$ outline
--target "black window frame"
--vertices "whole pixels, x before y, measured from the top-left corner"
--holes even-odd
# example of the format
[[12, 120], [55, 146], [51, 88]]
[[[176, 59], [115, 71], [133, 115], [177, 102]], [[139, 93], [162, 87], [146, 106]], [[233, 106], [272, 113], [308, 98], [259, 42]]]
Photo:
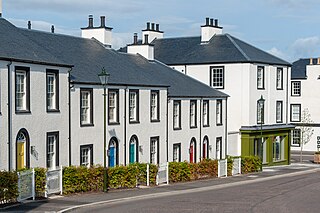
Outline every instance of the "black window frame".
[[[91, 88], [80, 88], [80, 127], [85, 127], [94, 126], [94, 120], [93, 115], [94, 117], [93, 106], [93, 89]], [[90, 115], [89, 122], [87, 123], [83, 123], [81, 119], [81, 115], [82, 101], [82, 92], [89, 92], [90, 100], [89, 106], [90, 108], [90, 112], [89, 117]]]
[[[276, 70], [276, 90], [283, 90], [283, 68], [281, 67], [277, 67]], [[280, 81], [281, 79], [280, 84], [281, 84], [279, 88], [277, 84], [278, 82], [278, 73], [279, 69], [281, 71], [281, 75], [280, 79], [281, 77]]]
[[[256, 77], [257, 85], [257, 89], [260, 90], [264, 90], [265, 88], [265, 67], [263, 66], [257, 66], [257, 73], [256, 71], [257, 75], [257, 79]], [[259, 68], [262, 69], [262, 87], [259, 87], [259, 86], [258, 76]]]
[[[172, 157], [172, 161], [175, 162], [181, 162], [181, 143], [174, 143], [173, 146], [173, 152], [171, 153], [173, 153]], [[178, 160], [179, 161], [174, 161], [174, 153], [175, 147], [179, 147]]]
[[[160, 122], [160, 94], [159, 90], [151, 90], [150, 93], [150, 122]], [[157, 104], [156, 117], [154, 120], [152, 117], [152, 94], [155, 93], [157, 94]]]
[[[53, 112], [60, 112], [59, 107], [59, 70], [50, 69], [46, 69], [46, 109], [48, 113]], [[48, 106], [48, 76], [49, 74], [53, 74], [55, 77], [55, 109], [49, 109]]]
[[[225, 67], [223, 66], [210, 66], [210, 74], [209, 72], [210, 76], [209, 77], [210, 81], [210, 85], [212, 88], [219, 89], [224, 89], [225, 87]], [[214, 86], [215, 82], [214, 84], [213, 70], [216, 69], [222, 69], [222, 86]]]
[[[128, 105], [129, 123], [131, 124], [140, 123], [139, 118], [140, 117], [139, 114], [140, 109], [139, 108], [140, 103], [138, 102], [140, 102], [139, 99], [139, 90], [137, 89], [130, 89], [129, 92], [129, 97], [128, 95], [129, 101], [128, 99], [129, 104]], [[135, 109], [136, 113], [136, 116], [134, 120], [130, 120], [130, 93], [135, 93], [136, 95], [136, 105]]]
[[[223, 113], [222, 115], [223, 111], [223, 103], [222, 99], [217, 99], [216, 102], [216, 125], [219, 126], [223, 125]], [[218, 109], [217, 111], [218, 107], [218, 103], [220, 103], [220, 113], [219, 111], [220, 115], [220, 119], [218, 119]]]
[[[181, 100], [174, 100], [173, 103], [173, 130], [180, 130], [182, 129], [181, 124]], [[178, 123], [179, 124], [178, 127], [175, 127], [174, 122], [175, 124], [175, 116], [174, 111], [175, 103], [177, 103], [179, 107], [179, 110]]]
[[[197, 128], [197, 100], [190, 100], [189, 111], [189, 124], [191, 129], [196, 128]], [[195, 107], [194, 111], [195, 109], [194, 116], [194, 124], [191, 123], [192, 117], [191, 113], [192, 109], [191, 107], [193, 103]]]
[[[276, 101], [276, 111], [275, 109], [276, 113], [276, 123], [283, 123], [283, 101]], [[281, 105], [281, 111], [280, 112], [281, 120], [277, 120], [277, 116], [278, 118], [277, 113], [277, 108], [279, 102]]]
[[[290, 121], [293, 122], [301, 122], [301, 104], [290, 104]], [[292, 115], [293, 109], [292, 111], [293, 106], [299, 106], [299, 120], [293, 120], [292, 117], [293, 113]]]
[[[16, 66], [15, 67], [15, 82], [14, 80], [15, 88], [15, 112], [16, 114], [31, 113], [30, 102], [30, 67]], [[22, 109], [22, 110], [17, 109], [16, 97], [17, 93], [17, 85], [16, 81], [17, 73], [20, 72], [24, 72], [26, 77], [25, 81], [26, 87], [26, 100], [25, 98], [26, 104], [26, 109]]]
[[[209, 111], [210, 107], [210, 101], [208, 100], [203, 100], [202, 112], [203, 120], [203, 127], [210, 127], [210, 109]], [[205, 125], [204, 120], [204, 116], [205, 118], [204, 113], [204, 108], [206, 102], [207, 106], [207, 114], [206, 116], [207, 122]]]
[[[300, 97], [301, 95], [301, 81], [291, 81], [291, 96], [296, 97]], [[295, 83], [299, 83], [299, 94], [297, 95], [298, 94], [294, 94], [293, 90], [294, 91], [293, 83], [294, 85]]]
[[[120, 124], [119, 115], [119, 109], [120, 111], [119, 102], [119, 89], [108, 89], [108, 101], [107, 99], [108, 105], [108, 125], [118, 125]], [[115, 102], [116, 106], [116, 112], [115, 112], [116, 114], [114, 115], [116, 119], [116, 121], [111, 121], [110, 118], [110, 93], [114, 93], [116, 94], [116, 98]]]
[[256, 116], [257, 120], [257, 124], [264, 124], [265, 122], [265, 102], [263, 102], [263, 105], [261, 109], [262, 113], [260, 114], [262, 114], [260, 119], [261, 119], [259, 122], [259, 106], [260, 108], [259, 99], [257, 102], [257, 112]]
[[160, 162], [160, 154], [159, 143], [160, 145], [159, 141], [160, 137], [158, 136], [152, 136], [154, 137], [150, 137], [150, 144], [149, 155], [150, 159], [149, 160], [150, 164], [152, 163], [151, 150], [152, 145], [151, 147], [152, 140], [157, 140], [156, 145], [156, 164], [154, 165], [158, 165]]
[[48, 150], [49, 136], [55, 136], [56, 140], [55, 149], [55, 166], [58, 167], [59, 165], [59, 131], [56, 131], [52, 132], [47, 132], [46, 139], [46, 164], [47, 168], [49, 168], [48, 159]]
[[94, 160], [93, 155], [93, 144], [88, 144], [84, 145], [80, 145], [80, 156], [79, 154], [80, 158], [80, 165], [81, 167], [83, 162], [82, 161], [81, 150], [84, 149], [89, 148], [90, 153], [90, 157], [89, 161], [90, 161], [89, 163], [90, 167], [93, 166], [93, 158]]

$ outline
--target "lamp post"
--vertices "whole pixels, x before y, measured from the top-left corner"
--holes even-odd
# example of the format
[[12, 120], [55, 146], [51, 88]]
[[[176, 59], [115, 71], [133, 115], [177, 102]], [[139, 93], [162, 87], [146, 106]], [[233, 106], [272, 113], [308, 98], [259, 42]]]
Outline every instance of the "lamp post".
[[108, 191], [108, 180], [107, 182], [108, 177], [108, 173], [106, 163], [107, 152], [106, 137], [106, 98], [107, 94], [106, 93], [106, 89], [110, 74], [106, 72], [105, 68], [103, 66], [101, 73], [99, 74], [98, 75], [101, 83], [104, 89], [104, 94], [103, 92], [104, 100], [104, 180], [103, 191], [106, 192]]
[[262, 171], [263, 155], [263, 144], [262, 129], [262, 125], [264, 122], [264, 108], [265, 98], [264, 100], [262, 94], [261, 97], [258, 101], [258, 103], [260, 110], [260, 134], [261, 140], [260, 155], [261, 161], [260, 170]]

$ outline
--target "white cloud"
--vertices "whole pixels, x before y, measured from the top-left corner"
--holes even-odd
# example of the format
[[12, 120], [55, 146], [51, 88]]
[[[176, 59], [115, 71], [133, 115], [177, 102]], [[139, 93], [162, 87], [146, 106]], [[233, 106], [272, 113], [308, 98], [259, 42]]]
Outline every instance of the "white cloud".
[[291, 45], [290, 50], [292, 51], [292, 55], [296, 58], [312, 57], [316, 56], [320, 54], [320, 37], [318, 36], [312, 36], [314, 37], [300, 38], [298, 39]]
[[275, 47], [274, 47], [269, 50], [267, 52], [275, 56], [285, 60], [288, 60], [289, 58], [287, 55], [277, 48]]

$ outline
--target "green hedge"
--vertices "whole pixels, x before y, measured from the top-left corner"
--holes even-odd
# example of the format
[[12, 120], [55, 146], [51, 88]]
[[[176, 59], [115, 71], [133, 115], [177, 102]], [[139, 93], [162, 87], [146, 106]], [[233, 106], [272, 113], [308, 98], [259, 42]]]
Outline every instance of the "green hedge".
[[245, 174], [248, 173], [256, 172], [260, 171], [261, 161], [261, 159], [257, 156], [242, 156], [241, 159], [241, 173]]
[[35, 172], [35, 187], [36, 195], [37, 197], [41, 197], [44, 196], [45, 192], [46, 178], [46, 173], [47, 169], [45, 168], [34, 168]]
[[0, 203], [5, 203], [16, 202], [16, 198], [18, 197], [18, 177], [16, 172], [2, 171], [0, 171]]

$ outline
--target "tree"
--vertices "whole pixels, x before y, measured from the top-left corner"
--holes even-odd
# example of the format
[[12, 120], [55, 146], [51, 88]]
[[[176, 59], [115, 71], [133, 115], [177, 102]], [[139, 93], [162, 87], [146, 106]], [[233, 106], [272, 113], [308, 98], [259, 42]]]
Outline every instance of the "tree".
[[301, 132], [301, 136], [300, 145], [301, 148], [300, 153], [300, 162], [302, 162], [302, 156], [303, 146], [307, 144], [310, 140], [313, 134], [314, 130], [311, 125], [313, 123], [314, 123], [312, 119], [311, 120], [311, 115], [309, 112], [308, 108], [305, 108], [302, 113], [301, 118], [301, 125], [299, 128]]

